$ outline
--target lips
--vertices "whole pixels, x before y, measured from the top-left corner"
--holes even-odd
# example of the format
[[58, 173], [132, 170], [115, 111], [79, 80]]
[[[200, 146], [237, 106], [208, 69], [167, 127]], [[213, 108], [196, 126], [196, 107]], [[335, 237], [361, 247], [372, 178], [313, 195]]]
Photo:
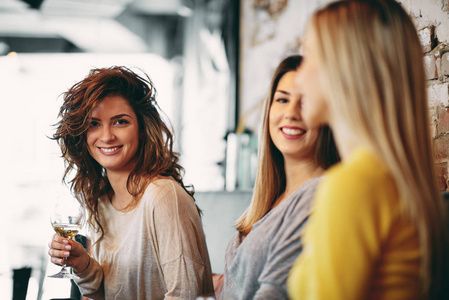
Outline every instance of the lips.
[[115, 146], [113, 147], [97, 147], [101, 152], [107, 155], [109, 155], [117, 153], [123, 146]]
[[284, 127], [280, 129], [284, 134], [288, 135], [295, 136], [301, 135], [305, 133], [305, 130], [298, 128], [288, 128]]
[[296, 140], [302, 138], [306, 132], [304, 129], [297, 127], [287, 126], [283, 126], [285, 127], [281, 127], [280, 130], [282, 134], [283, 137], [288, 140]]

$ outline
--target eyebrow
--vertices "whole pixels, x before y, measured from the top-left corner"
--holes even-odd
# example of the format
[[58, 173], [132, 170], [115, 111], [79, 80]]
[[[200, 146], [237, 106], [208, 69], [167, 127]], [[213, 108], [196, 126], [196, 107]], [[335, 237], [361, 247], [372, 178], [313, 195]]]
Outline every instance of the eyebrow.
[[[123, 117], [129, 117], [131, 120], [132, 118], [130, 115], [126, 114], [120, 114], [115, 116], [114, 116], [110, 118], [110, 120], [114, 120], [119, 119]], [[91, 120], [99, 121], [100, 119], [93, 117], [91, 117]]]
[[290, 95], [290, 93], [286, 91], [282, 90], [276, 90], [275, 93], [281, 93], [286, 95]]

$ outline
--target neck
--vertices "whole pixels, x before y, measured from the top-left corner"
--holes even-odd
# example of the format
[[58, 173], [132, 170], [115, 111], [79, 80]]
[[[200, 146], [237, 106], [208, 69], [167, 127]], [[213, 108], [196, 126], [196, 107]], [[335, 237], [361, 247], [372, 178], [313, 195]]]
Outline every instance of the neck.
[[302, 185], [309, 180], [313, 178], [321, 176], [324, 172], [324, 169], [320, 166], [317, 163], [314, 159], [308, 160], [298, 160], [290, 159], [284, 156], [284, 166], [286, 178], [286, 187], [284, 192], [279, 198], [276, 202], [274, 206], [278, 205], [280, 203], [289, 196]]
[[130, 172], [114, 172], [108, 171], [107, 173], [108, 179], [111, 185], [113, 191], [112, 200], [112, 204], [116, 209], [121, 210], [129, 206], [131, 202], [133, 197], [128, 191], [127, 182]]

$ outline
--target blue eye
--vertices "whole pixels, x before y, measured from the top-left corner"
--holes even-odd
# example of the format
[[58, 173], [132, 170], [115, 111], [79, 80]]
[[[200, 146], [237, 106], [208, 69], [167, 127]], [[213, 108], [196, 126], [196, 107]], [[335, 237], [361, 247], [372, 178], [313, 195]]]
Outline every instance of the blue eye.
[[286, 103], [289, 101], [285, 98], [279, 98], [275, 100], [277, 102], [282, 103]]

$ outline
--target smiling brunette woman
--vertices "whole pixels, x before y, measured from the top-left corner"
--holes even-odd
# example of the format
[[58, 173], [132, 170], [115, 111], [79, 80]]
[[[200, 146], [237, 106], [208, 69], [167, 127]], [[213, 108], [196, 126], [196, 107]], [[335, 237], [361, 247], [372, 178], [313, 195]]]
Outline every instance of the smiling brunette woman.
[[172, 150], [172, 135], [160, 117], [155, 99], [156, 91], [150, 79], [142, 77], [124, 67], [113, 67], [105, 69], [93, 69], [85, 79], [77, 83], [65, 93], [54, 138], [59, 144], [67, 166], [64, 177], [65, 182], [71, 171], [75, 172], [75, 177], [70, 181], [72, 192], [82, 192], [89, 211], [89, 231], [93, 244], [91, 257], [80, 244], [55, 235], [49, 245], [49, 254], [53, 263], [61, 266], [65, 257], [77, 276], [75, 280], [83, 295], [95, 299], [194, 299], [199, 295], [213, 294], [210, 263], [199, 213], [192, 196], [185, 188], [181, 177], [182, 168], [178, 163], [178, 154]]
[[[279, 64], [272, 79], [268, 94], [265, 100], [259, 155], [258, 171], [252, 200], [250, 205], [236, 224], [237, 231], [229, 243], [226, 252], [223, 288], [221, 295], [224, 299], [288, 299], [286, 284], [289, 271], [302, 249], [301, 231], [309, 216], [311, 203], [317, 185], [324, 170], [340, 160], [331, 133], [328, 127], [310, 129], [303, 121], [301, 103], [301, 91], [295, 81], [302, 58], [298, 54], [286, 58]], [[221, 282], [215, 277], [216, 283]]]

